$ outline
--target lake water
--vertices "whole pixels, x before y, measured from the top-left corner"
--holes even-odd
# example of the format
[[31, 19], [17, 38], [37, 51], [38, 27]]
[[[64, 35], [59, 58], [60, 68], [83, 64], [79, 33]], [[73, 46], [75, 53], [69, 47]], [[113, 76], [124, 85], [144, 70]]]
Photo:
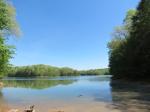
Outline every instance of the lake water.
[[0, 112], [4, 112], [4, 110], [11, 109], [15, 109], [16, 108], [20, 110], [20, 112], [31, 105], [35, 105], [36, 112], [92, 112], [150, 112], [150, 85], [142, 84], [136, 84], [125, 82], [111, 81], [110, 76], [79, 76], [77, 77], [66, 77], [44, 78], [6, 78], [0, 81], [4, 83], [4, 87], [0, 89]]

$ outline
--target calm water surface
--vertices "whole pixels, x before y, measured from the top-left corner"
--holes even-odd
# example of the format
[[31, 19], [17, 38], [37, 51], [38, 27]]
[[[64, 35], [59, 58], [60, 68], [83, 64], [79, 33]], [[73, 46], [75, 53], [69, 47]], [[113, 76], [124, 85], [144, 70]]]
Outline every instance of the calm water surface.
[[0, 105], [6, 105], [10, 108], [18, 108], [23, 109], [31, 105], [35, 105], [37, 112], [50, 112], [51, 109], [63, 109], [69, 112], [108, 112], [145, 112], [150, 112], [150, 85], [135, 84], [124, 82], [111, 81], [109, 76], [80, 76], [78, 77], [66, 77], [44, 78], [7, 78], [2, 80], [4, 87], [0, 89]]

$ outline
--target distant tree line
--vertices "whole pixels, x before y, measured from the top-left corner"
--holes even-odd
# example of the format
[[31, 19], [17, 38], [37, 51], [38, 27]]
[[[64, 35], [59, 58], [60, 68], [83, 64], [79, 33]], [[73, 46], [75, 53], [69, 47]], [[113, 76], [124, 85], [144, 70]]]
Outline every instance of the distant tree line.
[[109, 74], [108, 71], [108, 69], [99, 69], [83, 71], [75, 70], [71, 68], [66, 67], [60, 68], [47, 65], [43, 65], [42, 64], [38, 65], [27, 66], [15, 67], [11, 67], [11, 68], [7, 74], [7, 76], [12, 77], [28, 77], [43, 76], [72, 76], [87, 75], [100, 75]]
[[113, 76], [113, 78], [123, 79], [140, 80], [150, 80], [150, 33], [150, 0], [141, 0], [137, 8], [137, 10], [129, 10], [124, 21], [123, 25], [116, 28], [113, 34], [113, 39], [108, 43], [109, 51], [109, 62], [110, 72]]
[[109, 69], [107, 68], [103, 68], [105, 69], [95, 69], [87, 70], [79, 71], [80, 75], [111, 75], [109, 73]]

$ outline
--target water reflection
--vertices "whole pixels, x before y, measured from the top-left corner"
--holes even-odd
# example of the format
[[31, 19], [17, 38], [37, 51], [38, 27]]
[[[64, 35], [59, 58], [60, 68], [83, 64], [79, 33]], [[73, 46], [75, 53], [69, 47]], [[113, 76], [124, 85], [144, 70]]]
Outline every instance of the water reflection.
[[20, 78], [14, 79], [16, 78], [5, 79], [1, 81], [4, 83], [4, 88], [2, 89], [3, 97], [7, 100], [9, 104], [25, 104], [23, 105], [30, 103], [30, 104], [34, 104], [39, 102], [44, 103], [48, 102], [49, 104], [52, 100], [53, 102], [57, 101], [66, 103], [70, 102], [74, 103], [73, 102], [77, 101], [85, 103], [86, 102], [109, 102], [112, 100], [111, 95], [111, 89], [109, 85], [109, 76], [100, 76], [102, 77], [96, 76], [82, 76], [78, 77], [62, 77], [43, 79], [38, 78], [26, 79]]
[[[17, 107], [20, 106], [30, 105], [34, 104], [40, 106], [40, 105], [44, 105], [46, 110], [46, 104], [48, 109], [50, 106], [54, 106], [58, 105], [62, 106], [62, 104], [66, 105], [70, 105], [70, 104], [74, 105], [79, 104], [84, 107], [86, 105], [92, 104], [95, 105], [103, 103], [108, 104], [112, 104], [114, 108], [122, 112], [150, 112], [150, 85], [142, 84], [138, 84], [126, 82], [121, 82], [112, 80], [111, 82], [110, 77], [111, 76], [80, 76], [78, 77], [67, 77], [45, 78], [32, 78], [27, 79], [21, 78], [14, 79], [16, 78], [11, 78], [2, 80], [3, 84], [4, 82], [4, 87], [0, 89], [0, 109], [2, 104], [12, 106], [12, 105]], [[110, 112], [112, 111], [111, 109], [110, 107]], [[100, 104], [98, 107], [101, 106]], [[93, 111], [96, 112], [98, 111]]]
[[150, 85], [144, 84], [135, 83], [127, 82], [116, 81], [112, 80], [111, 82], [112, 92], [112, 100], [114, 104], [115, 108], [117, 108], [123, 111], [124, 112], [150, 112]]
[[47, 88], [54, 87], [58, 85], [68, 85], [73, 83], [74, 82], [76, 81], [74, 80], [41, 80], [33, 79], [35, 80], [31, 79], [33, 80], [27, 79], [29, 80], [25, 80], [21, 79], [23, 80], [3, 80], [2, 82], [4, 83], [4, 87], [8, 87], [19, 88], [23, 88], [38, 89], [42, 89]]

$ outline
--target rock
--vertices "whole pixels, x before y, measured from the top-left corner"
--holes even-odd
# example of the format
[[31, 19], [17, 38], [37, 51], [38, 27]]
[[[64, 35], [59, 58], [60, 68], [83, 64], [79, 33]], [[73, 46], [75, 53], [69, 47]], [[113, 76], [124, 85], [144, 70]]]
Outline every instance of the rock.
[[3, 87], [4, 84], [1, 82], [0, 83], [0, 87]]
[[31, 108], [29, 109], [24, 110], [24, 112], [35, 112], [34, 107], [34, 105], [29, 107]]

